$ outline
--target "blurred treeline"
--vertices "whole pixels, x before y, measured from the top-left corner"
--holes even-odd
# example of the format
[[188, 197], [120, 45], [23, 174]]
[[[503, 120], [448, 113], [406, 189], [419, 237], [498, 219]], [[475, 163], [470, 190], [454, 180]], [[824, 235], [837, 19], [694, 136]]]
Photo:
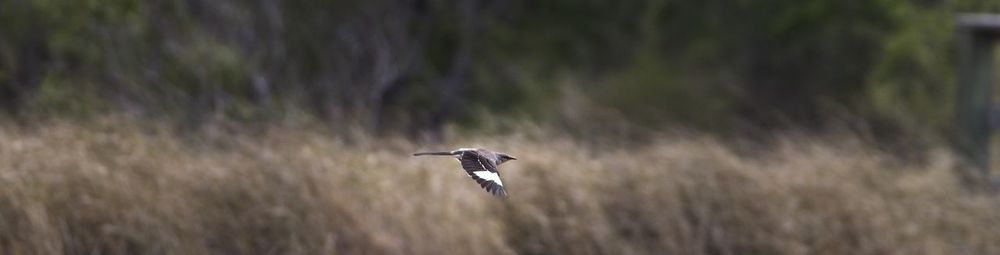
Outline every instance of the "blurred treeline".
[[32, 119], [40, 116], [85, 117], [118, 112], [142, 118], [171, 119], [195, 125], [217, 116], [240, 121], [265, 121], [303, 112], [336, 128], [358, 127], [375, 132], [407, 131], [412, 134], [438, 130], [447, 123], [482, 124], [484, 115], [576, 126], [633, 123], [643, 127], [683, 126], [722, 132], [782, 126], [817, 128], [836, 118], [857, 118], [877, 129], [945, 128], [951, 115], [956, 59], [952, 21], [955, 13], [1000, 11], [1000, 1], [952, 0], [881, 0], [859, 1], [827, 0], [692, 1], [544, 0], [381, 0], [359, 1], [261, 0], [0, 0], [0, 105], [10, 119]]

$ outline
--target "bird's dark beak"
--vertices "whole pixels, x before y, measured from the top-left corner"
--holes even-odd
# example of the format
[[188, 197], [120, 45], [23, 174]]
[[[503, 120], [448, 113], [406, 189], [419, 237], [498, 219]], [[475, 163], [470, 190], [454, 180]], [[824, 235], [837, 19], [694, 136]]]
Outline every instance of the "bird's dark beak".
[[510, 156], [510, 160], [517, 160], [517, 158], [511, 157]]

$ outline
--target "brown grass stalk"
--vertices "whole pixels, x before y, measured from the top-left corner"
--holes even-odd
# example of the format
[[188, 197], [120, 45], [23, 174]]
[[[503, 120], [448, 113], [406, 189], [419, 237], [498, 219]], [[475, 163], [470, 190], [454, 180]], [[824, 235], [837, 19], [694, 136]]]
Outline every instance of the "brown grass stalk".
[[224, 134], [189, 140], [173, 134], [126, 125], [88, 125], [55, 123], [31, 130], [7, 126], [0, 129], [0, 253], [7, 254], [1000, 254], [1000, 205], [989, 195], [966, 192], [952, 173], [953, 159], [945, 152], [932, 152], [927, 164], [908, 164], [862, 143], [818, 141], [795, 137], [752, 155], [734, 153], [731, 147], [705, 137], [668, 137], [641, 147], [604, 150], [556, 136], [515, 135], [485, 137], [470, 141], [454, 140], [433, 149], [482, 145], [519, 157], [501, 168], [511, 197], [505, 200], [494, 199], [467, 178], [452, 158], [410, 158], [409, 154], [421, 146], [401, 140], [357, 141], [349, 144], [317, 132], [278, 127], [256, 135]]

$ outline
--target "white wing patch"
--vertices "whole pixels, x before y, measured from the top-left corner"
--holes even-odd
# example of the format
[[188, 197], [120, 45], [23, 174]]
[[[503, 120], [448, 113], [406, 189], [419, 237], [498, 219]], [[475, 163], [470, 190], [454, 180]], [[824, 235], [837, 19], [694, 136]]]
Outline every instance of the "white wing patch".
[[501, 186], [503, 186], [503, 184], [498, 174], [494, 172], [486, 171], [476, 171], [472, 173], [474, 174], [478, 177], [484, 179], [488, 181], [491, 181]]

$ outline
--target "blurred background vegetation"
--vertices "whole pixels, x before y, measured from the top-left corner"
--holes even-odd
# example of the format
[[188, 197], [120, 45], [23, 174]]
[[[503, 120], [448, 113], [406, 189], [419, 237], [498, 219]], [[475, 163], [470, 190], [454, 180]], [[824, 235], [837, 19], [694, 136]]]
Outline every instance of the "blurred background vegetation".
[[[961, 164], [943, 138], [951, 128], [957, 63], [954, 16], [966, 12], [1000, 13], [1000, 0], [756, 0], [752, 1], [484, 0], [0, 0], [0, 223], [0, 254], [1000, 254], [1000, 185], [978, 190], [954, 169]], [[478, 146], [510, 153], [520, 160], [503, 166], [502, 175], [511, 197], [494, 199], [466, 177], [453, 160], [408, 157], [414, 151]], [[982, 180], [1000, 180], [987, 172]]]
[[85, 118], [107, 114], [124, 114], [142, 119], [167, 119], [191, 128], [216, 118], [253, 123], [279, 119], [292, 115], [310, 116], [337, 130], [356, 128], [377, 134], [437, 135], [448, 122], [483, 129], [484, 118], [521, 119], [573, 128], [579, 132], [614, 131], [625, 122], [640, 128], [683, 127], [725, 134], [780, 128], [822, 129], [838, 119], [856, 120], [877, 133], [937, 133], [949, 127], [956, 61], [952, 20], [955, 13], [1000, 11], [999, 1], [955, 0], [884, 0], [862, 1], [818, 0], [705, 1], [521, 0], [386, 0], [358, 1], [253, 0], [181, 1], [157, 0], [10, 0], [0, 2], [0, 105], [8, 119]]

